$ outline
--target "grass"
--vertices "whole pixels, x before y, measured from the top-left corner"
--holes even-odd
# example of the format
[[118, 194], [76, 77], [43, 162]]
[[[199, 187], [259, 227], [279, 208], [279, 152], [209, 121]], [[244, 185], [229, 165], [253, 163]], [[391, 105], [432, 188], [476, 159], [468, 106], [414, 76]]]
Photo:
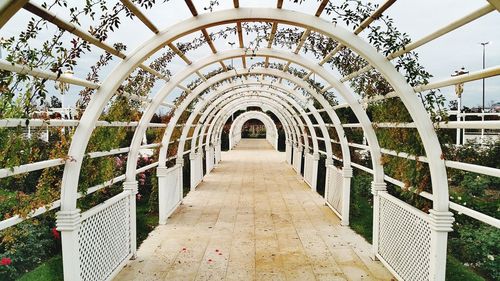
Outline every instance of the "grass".
[[58, 255], [51, 258], [36, 268], [32, 271], [25, 274], [20, 278], [19, 277], [18, 281], [63, 281], [62, 259], [62, 255]]
[[350, 227], [357, 233], [363, 237], [370, 243], [372, 243], [373, 221], [373, 210], [371, 206], [366, 199], [360, 199], [356, 204], [357, 214], [351, 216], [349, 220], [350, 222]]
[[480, 276], [469, 268], [465, 266], [458, 260], [454, 257], [448, 254], [447, 261], [446, 280], [449, 281], [485, 281], [485, 279]]
[[[23, 275], [18, 281], [63, 281], [62, 258], [60, 254], [51, 258], [40, 265], [33, 270]], [[147, 203], [147, 199], [143, 198], [142, 200], [137, 202], [137, 244], [138, 246], [146, 239], [148, 235], [158, 224], [158, 214], [149, 214], [149, 207]]]

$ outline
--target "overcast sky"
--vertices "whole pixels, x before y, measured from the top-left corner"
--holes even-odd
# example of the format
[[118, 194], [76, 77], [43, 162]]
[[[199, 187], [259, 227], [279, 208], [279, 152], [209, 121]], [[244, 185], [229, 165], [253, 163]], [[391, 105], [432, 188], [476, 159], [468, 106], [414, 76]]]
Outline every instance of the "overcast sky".
[[[482, 69], [482, 47], [479, 42], [491, 42], [486, 48], [486, 67], [500, 65], [500, 13], [495, 11], [470, 24], [440, 38], [416, 50], [420, 55], [420, 61], [434, 77], [432, 81], [448, 77], [456, 70], [464, 66], [469, 71], [476, 71]], [[412, 39], [416, 40], [457, 19], [485, 5], [488, 1], [482, 0], [399, 0], [390, 8], [386, 14], [392, 17], [401, 31], [409, 34]], [[180, 0], [170, 0], [170, 2], [157, 4], [153, 9], [143, 11], [161, 30], [175, 23], [190, 17], [190, 13], [184, 2]], [[124, 42], [129, 46], [128, 53], [152, 36], [151, 32], [137, 20], [124, 19], [120, 30], [111, 35], [107, 42]], [[26, 11], [22, 10], [0, 31], [0, 37], [10, 37], [25, 29], [27, 20], [32, 15]], [[463, 104], [470, 107], [480, 105], [482, 101], [482, 85], [481, 81], [466, 83], [463, 98]], [[102, 52], [96, 48], [92, 48], [92, 52], [84, 56], [75, 70], [75, 76], [84, 78], [88, 72], [90, 66], [94, 64]], [[500, 77], [486, 79], [486, 102], [487, 106], [492, 101], [500, 101]], [[287, 0], [284, 5], [284, 9], [292, 9], [312, 14], [317, 8], [318, 4], [317, 0], [308, 0], [303, 5], [294, 4]], [[240, 0], [240, 6], [245, 7], [275, 7], [275, 1], [263, 0]], [[210, 53], [210, 49], [206, 47], [188, 53], [188, 57], [193, 61]], [[227, 43], [238, 39], [231, 36], [225, 40], [216, 41], [217, 50], [221, 50], [231, 48]], [[177, 57], [168, 68], [175, 73], [186, 65]], [[233, 1], [229, 0], [220, 0], [220, 5], [215, 7], [214, 11], [231, 8]], [[208, 5], [209, 0], [195, 0], [194, 2], [200, 13], [209, 12], [202, 9]], [[455, 99], [453, 86], [441, 89], [444, 95], [449, 99]], [[67, 103], [73, 102], [76, 98], [79, 88], [73, 86], [67, 99]], [[102, 71], [101, 77], [104, 78], [116, 65], [119, 60], [115, 60], [112, 64]], [[55, 30], [52, 26], [42, 32], [45, 38], [52, 35]], [[93, 23], [88, 19], [82, 19], [82, 26], [86, 28]], [[55, 9], [56, 13], [63, 18], [67, 18], [67, 12]], [[179, 39], [183, 42], [191, 40], [193, 35]], [[81, 5], [75, 0], [70, 0], [69, 5]], [[163, 84], [159, 81], [154, 90], [159, 89]], [[117, 1], [109, 0], [109, 6], [114, 5]], [[236, 68], [242, 63], [233, 62]], [[331, 19], [323, 13], [322, 18]], [[252, 35], [248, 35], [246, 42], [251, 39]], [[378, 4], [384, 1], [371, 1]], [[211, 28], [208, 32], [216, 30]], [[205, 73], [211, 69], [206, 68]], [[72, 37], [68, 36], [67, 41]]]

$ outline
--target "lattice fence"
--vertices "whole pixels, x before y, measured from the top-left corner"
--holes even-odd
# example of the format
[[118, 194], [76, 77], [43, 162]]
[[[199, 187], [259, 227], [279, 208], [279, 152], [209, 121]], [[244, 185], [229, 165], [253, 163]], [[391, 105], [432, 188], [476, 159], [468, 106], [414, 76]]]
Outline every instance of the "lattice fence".
[[327, 174], [328, 180], [327, 178], [326, 192], [327, 202], [330, 207], [342, 217], [342, 212], [343, 182], [342, 171], [336, 167], [332, 165], [327, 165]]
[[307, 184], [312, 187], [313, 185], [313, 171], [314, 167], [313, 162], [314, 164], [314, 159], [312, 154], [306, 153], [304, 159], [305, 159], [304, 168], [304, 179]]
[[130, 214], [129, 195], [127, 191], [114, 197], [102, 204], [82, 214], [82, 224], [78, 232], [79, 242], [79, 252], [80, 274], [82, 280], [96, 281], [103, 280], [107, 280], [116, 269], [131, 255], [130, 226]]
[[294, 148], [293, 155], [293, 168], [298, 172], [296, 173], [300, 173], [301, 168], [301, 164], [302, 152], [301, 152], [297, 149]]
[[403, 280], [429, 280], [431, 232], [428, 215], [398, 199], [386, 193], [380, 193], [379, 220], [379, 243], [378, 256], [388, 264], [399, 276]]

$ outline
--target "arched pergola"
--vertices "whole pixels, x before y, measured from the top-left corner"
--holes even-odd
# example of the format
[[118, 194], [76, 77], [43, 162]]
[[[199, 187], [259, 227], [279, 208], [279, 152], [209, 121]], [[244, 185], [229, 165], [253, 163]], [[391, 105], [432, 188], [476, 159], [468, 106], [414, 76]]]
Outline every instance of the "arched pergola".
[[[242, 7], [234, 0], [234, 8], [200, 14], [191, 0], [185, 2], [193, 16], [160, 31], [131, 1], [122, 0], [123, 5], [155, 34], [126, 54], [82, 29], [74, 23], [68, 22], [44, 7], [27, 0], [18, 1], [10, 0], [0, 5], [0, 28], [22, 8], [101, 49], [122, 59], [100, 83], [0, 60], [0, 70], [95, 89], [79, 121], [61, 120], [48, 121], [0, 120], [1, 127], [30, 126], [76, 126], [66, 157], [1, 169], [0, 178], [63, 165], [60, 199], [52, 205], [34, 210], [29, 216], [36, 216], [57, 207], [57, 229], [61, 231], [65, 280], [107, 280], [112, 278], [136, 252], [136, 196], [138, 188], [137, 174], [155, 168], [158, 178], [159, 224], [167, 224], [169, 217], [182, 202], [184, 155], [189, 154], [191, 191], [203, 180], [203, 154], [205, 149], [207, 175], [221, 159], [221, 138], [223, 127], [234, 113], [252, 106], [261, 107], [262, 111], [246, 111], [233, 120], [229, 135], [231, 148], [241, 140], [241, 126], [250, 119], [259, 119], [266, 127], [267, 139], [277, 150], [278, 130], [272, 118], [264, 112], [270, 112], [279, 120], [285, 133], [286, 160], [300, 174], [304, 157], [304, 181], [316, 191], [320, 157], [324, 157], [326, 173], [325, 202], [340, 218], [344, 226], [349, 225], [350, 188], [354, 168], [373, 174], [371, 189], [373, 196], [373, 258], [379, 259], [399, 280], [445, 280], [447, 238], [454, 220], [450, 208], [498, 228], [500, 224], [498, 219], [449, 201], [447, 167], [500, 177], [500, 169], [445, 160], [435, 128], [500, 128], [498, 123], [448, 122], [434, 122], [417, 94], [425, 91], [500, 75], [500, 65], [464, 75], [420, 85], [411, 85], [391, 60], [401, 57], [417, 48], [489, 13], [500, 11], [500, 0], [485, 1], [485, 6], [395, 51], [386, 52], [359, 34], [379, 18], [396, 1], [388, 1], [379, 7], [353, 31], [320, 17], [330, 1], [320, 0], [314, 15], [283, 8], [283, 0], [278, 0], [276, 8]], [[123, 180], [123, 191], [105, 202], [83, 212], [78, 207], [78, 200], [86, 195], [79, 192], [79, 182], [83, 162], [89, 157], [97, 157], [127, 153], [126, 174], [89, 189], [90, 193]], [[420, 192], [421, 196], [432, 202], [432, 209], [424, 212], [389, 193], [386, 188], [387, 182], [406, 189], [405, 184], [384, 173], [384, 154], [424, 163], [428, 166], [431, 192]], [[146, 104], [137, 123], [106, 123], [100, 119], [108, 104], [123, 89], [122, 85], [139, 68], [163, 81], [152, 97], [127, 95]], [[125, 126], [135, 128], [129, 147], [109, 151], [88, 153], [87, 149], [93, 132], [99, 126]], [[376, 128], [409, 128], [417, 131], [424, 155], [403, 154], [382, 147]], [[412, 122], [394, 123], [378, 123], [371, 120], [367, 108], [371, 102], [397, 99]], [[371, 97], [361, 96], [350, 85], [350, 80], [372, 71], [377, 72], [393, 91]], [[359, 56], [367, 65], [343, 77], [327, 69], [333, 57], [343, 50], [348, 50]], [[268, 47], [252, 48], [244, 44], [242, 23], [265, 22], [271, 27]], [[187, 64], [169, 77], [147, 65], [147, 61], [167, 47]], [[193, 61], [173, 43], [200, 31], [213, 53]], [[206, 29], [230, 25], [237, 25], [239, 47], [218, 51]], [[313, 32], [337, 44], [318, 62], [300, 51]], [[278, 25], [288, 25], [304, 30], [294, 51], [272, 46]], [[138, 167], [139, 152], [145, 148], [158, 148], [158, 161], [144, 167]], [[143, 140], [148, 128], [166, 128], [159, 143], [144, 145]], [[353, 162], [353, 148], [369, 151], [371, 167], [367, 167]], [[361, 128], [366, 144], [356, 143], [346, 137], [346, 129]], [[150, 123], [161, 107], [171, 107], [167, 124]], [[343, 123], [339, 110], [349, 108], [358, 123], [350, 124]], [[0, 222], [0, 231], [24, 220], [20, 215]], [[336, 105], [325, 96], [331, 90], [344, 102]], [[228, 67], [225, 62], [241, 58], [243, 67]], [[253, 58], [261, 58], [265, 63], [248, 67], [246, 62]], [[185, 94], [173, 105], [165, 101], [174, 99], [179, 88]], [[204, 69], [221, 65], [221, 70], [204, 76]], [[281, 67], [270, 67], [269, 60], [284, 62]], [[109, 241], [94, 240], [97, 235], [109, 237]], [[198, 82], [189, 85], [194, 75], [199, 77]], [[341, 148], [335, 153], [335, 145]]]

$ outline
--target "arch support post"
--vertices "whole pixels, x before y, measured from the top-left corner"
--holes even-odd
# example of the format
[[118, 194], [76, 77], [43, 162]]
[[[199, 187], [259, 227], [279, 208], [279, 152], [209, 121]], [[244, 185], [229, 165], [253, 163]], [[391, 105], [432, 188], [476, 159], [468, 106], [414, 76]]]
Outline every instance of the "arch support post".
[[216, 142], [215, 147], [215, 164], [217, 165], [221, 160], [221, 143], [220, 139]]
[[213, 144], [209, 144], [205, 147], [206, 155], [206, 174], [208, 175], [211, 171], [213, 169], [214, 163], [214, 155], [215, 153]]
[[135, 259], [137, 250], [136, 235], [136, 196], [138, 193], [138, 182], [136, 181], [123, 182], [123, 188], [124, 192], [129, 192], [129, 205], [130, 211], [129, 216], [130, 222], [130, 242], [132, 258]]
[[79, 208], [71, 211], [60, 211], [56, 213], [57, 218], [56, 222], [57, 230], [61, 232], [62, 253], [63, 261], [63, 268], [64, 280], [81, 280], [80, 274], [79, 243], [79, 237], [78, 233], [81, 226], [81, 212]]
[[299, 176], [301, 174], [302, 156], [303, 148], [299, 145], [295, 146], [294, 145], [293, 154], [293, 167]]
[[312, 169], [312, 176], [311, 182], [312, 186], [311, 186], [314, 191], [317, 191], [317, 183], [318, 171], [320, 156], [318, 152], [314, 152], [313, 154]]
[[373, 195], [373, 226], [372, 243], [373, 247], [372, 260], [378, 260], [377, 255], [379, 251], [379, 236], [380, 228], [379, 230], [380, 214], [380, 193], [387, 193], [387, 186], [385, 182], [371, 182], [371, 191]]
[[291, 165], [292, 165], [292, 145], [290, 141], [286, 139], [285, 146], [286, 162]]
[[342, 214], [341, 225], [346, 226], [350, 225], [349, 224], [350, 205], [350, 201], [351, 179], [353, 175], [353, 170], [351, 166], [344, 166], [342, 169], [342, 202], [342, 208], [341, 212]]
[[201, 158], [200, 153], [192, 152], [189, 154], [190, 162], [190, 190], [192, 191], [196, 189], [196, 187], [200, 182], [202, 171], [200, 171], [200, 167], [199, 163]]
[[431, 239], [430, 273], [430, 280], [440, 281], [445, 280], [446, 274], [447, 246], [447, 240], [448, 232], [453, 231], [452, 226], [454, 221], [453, 214], [448, 211], [438, 211], [431, 208], [429, 217], [430, 219]]
[[180, 204], [182, 200], [182, 171], [183, 163], [182, 159], [177, 159], [177, 164], [171, 168], [163, 167], [157, 167], [158, 187], [159, 215], [159, 224], [165, 225], [168, 218], [176, 209]]

